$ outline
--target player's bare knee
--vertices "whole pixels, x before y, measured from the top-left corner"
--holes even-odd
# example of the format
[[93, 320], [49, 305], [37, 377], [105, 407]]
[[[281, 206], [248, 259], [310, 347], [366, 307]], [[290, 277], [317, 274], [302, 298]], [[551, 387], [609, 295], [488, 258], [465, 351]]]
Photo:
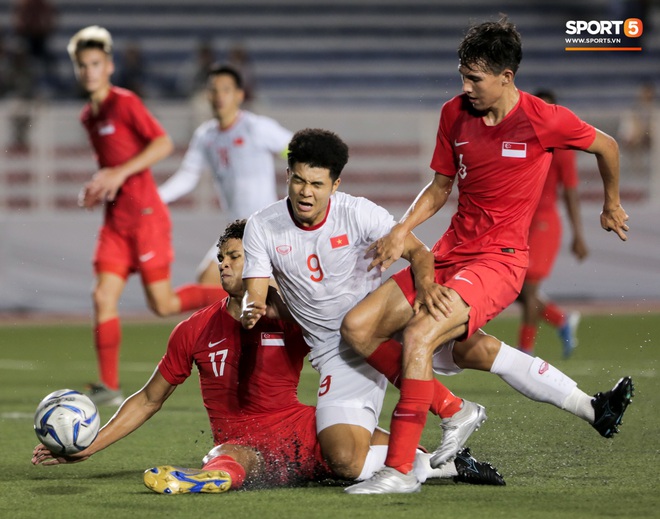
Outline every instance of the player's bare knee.
[[112, 307], [116, 305], [116, 298], [113, 292], [104, 288], [103, 286], [99, 285], [94, 288], [92, 293], [92, 297], [94, 305], [95, 310], [97, 314]]
[[364, 456], [359, 456], [353, 446], [347, 445], [334, 445], [328, 449], [323, 449], [323, 454], [326, 461], [334, 473], [339, 477], [346, 479], [355, 479], [360, 475], [364, 461]]
[[340, 330], [342, 338], [351, 345], [354, 349], [360, 353], [365, 351], [370, 338], [367, 332], [367, 327], [359, 313], [355, 312], [349, 311], [344, 318]]
[[177, 313], [171, 302], [167, 300], [159, 299], [151, 299], [151, 297], [148, 301], [149, 308], [159, 317], [166, 317]]

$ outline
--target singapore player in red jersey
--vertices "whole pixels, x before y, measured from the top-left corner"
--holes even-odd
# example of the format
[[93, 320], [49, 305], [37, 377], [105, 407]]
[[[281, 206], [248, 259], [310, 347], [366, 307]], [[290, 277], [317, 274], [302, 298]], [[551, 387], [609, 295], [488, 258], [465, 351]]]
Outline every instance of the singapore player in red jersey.
[[[538, 205], [531, 222], [528, 241], [529, 247], [529, 265], [518, 300], [522, 304], [523, 312], [519, 333], [518, 348], [527, 353], [533, 354], [539, 319], [541, 318], [557, 329], [562, 345], [564, 358], [569, 358], [577, 343], [576, 332], [581, 313], [575, 311], [566, 314], [557, 304], [543, 296], [540, 291], [540, 283], [550, 275], [560, 248], [562, 231], [561, 220], [557, 205], [558, 187], [563, 188], [563, 198], [572, 232], [571, 251], [580, 262], [588, 256], [581, 220], [579, 198], [577, 190], [578, 182], [576, 152], [572, 150], [556, 149], [553, 153], [553, 157]], [[536, 96], [551, 104], [556, 104], [555, 94], [547, 89], [535, 92]]]
[[202, 307], [222, 297], [225, 293], [220, 287], [187, 285], [173, 291], [170, 279], [170, 266], [173, 260], [170, 235], [171, 225], [168, 210], [159, 197], [150, 169], [152, 165], [168, 155], [172, 149], [171, 139], [134, 93], [113, 86], [109, 80], [114, 71], [111, 34], [97, 25], [82, 29], [72, 37], [67, 48], [79, 83], [89, 97], [89, 103], [82, 109], [81, 122], [87, 131], [100, 168], [81, 191], [79, 204], [88, 209], [100, 204], [105, 204], [104, 224], [101, 228], [93, 261], [96, 278], [93, 294], [95, 327], [94, 336], [101, 382], [90, 386], [90, 397], [98, 404], [119, 404], [123, 399], [119, 387], [119, 352], [121, 337], [118, 303], [129, 275], [135, 272], [140, 273], [149, 307], [158, 315], [165, 316]]
[[[410, 268], [397, 273], [345, 316], [341, 334], [369, 363], [384, 373], [402, 368], [401, 397], [393, 413], [386, 466], [370, 479], [346, 489], [349, 493], [399, 493], [419, 491], [419, 485], [411, 469], [415, 446], [421, 435], [431, 401], [435, 350], [446, 343], [455, 365], [493, 371], [517, 388], [533, 388], [543, 397], [589, 421], [603, 436], [612, 437], [633, 394], [632, 379], [625, 377], [610, 391], [592, 398], [578, 389], [576, 383], [541, 359], [534, 358], [504, 344], [492, 337], [476, 331], [515, 300], [523, 283], [528, 261], [527, 243], [530, 221], [537, 206], [554, 148], [580, 148], [596, 155], [605, 198], [600, 225], [626, 241], [627, 215], [619, 203], [619, 157], [617, 141], [584, 122], [568, 110], [517, 90], [513, 80], [523, 55], [519, 32], [505, 17], [497, 22], [488, 22], [471, 27], [458, 48], [459, 68], [464, 92], [443, 105], [431, 168], [436, 172], [432, 181], [425, 187], [396, 226], [373, 245], [376, 256], [370, 267], [387, 268], [401, 256], [404, 240], [413, 229], [443, 207], [455, 182], [459, 188], [458, 208], [447, 231], [434, 246], [437, 285], [426, 293], [420, 309]], [[388, 347], [390, 337], [401, 330], [403, 338], [402, 356], [394, 355]], [[440, 447], [430, 462], [436, 466], [448, 461], [452, 454]], [[454, 437], [468, 437], [472, 430], [467, 429]], [[463, 343], [446, 342], [454, 339], [469, 339]]]
[[[205, 458], [202, 469], [186, 469], [165, 465], [144, 471], [144, 481], [149, 488], [160, 493], [217, 493], [242, 487], [244, 483], [253, 486], [281, 486], [333, 476], [322, 458], [316, 435], [315, 408], [298, 402], [297, 389], [304, 359], [309, 350], [297, 325], [265, 317], [251, 330], [243, 330], [239, 320], [243, 289], [242, 278], [244, 255], [242, 240], [245, 220], [228, 225], [218, 244], [222, 285], [229, 294], [228, 298], [199, 311], [176, 327], [171, 335], [166, 352], [151, 378], [141, 390], [127, 399], [86, 450], [67, 457], [57, 456], [40, 443], [34, 450], [32, 463], [50, 465], [83, 461], [134, 431], [158, 411], [176, 388], [191, 375], [193, 363], [197, 366], [203, 402], [208, 414], [215, 445]], [[465, 448], [453, 463], [441, 469], [431, 469], [425, 453], [426, 467], [417, 467], [421, 477], [443, 477], [474, 484], [504, 485], [503, 477], [489, 464], [476, 461]], [[373, 441], [387, 444], [387, 435], [379, 430]], [[271, 288], [271, 303], [280, 300]], [[280, 312], [289, 314], [280, 306]]]

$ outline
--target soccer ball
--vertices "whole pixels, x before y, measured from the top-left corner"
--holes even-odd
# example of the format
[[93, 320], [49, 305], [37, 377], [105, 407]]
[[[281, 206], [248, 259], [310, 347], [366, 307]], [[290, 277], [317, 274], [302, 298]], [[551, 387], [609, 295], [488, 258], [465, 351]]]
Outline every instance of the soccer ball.
[[97, 408], [90, 398], [78, 391], [67, 389], [62, 389], [49, 394], [38, 405], [34, 420], [34, 428], [39, 441], [55, 454], [68, 455], [84, 450], [93, 442], [97, 435], [100, 427], [100, 418]]

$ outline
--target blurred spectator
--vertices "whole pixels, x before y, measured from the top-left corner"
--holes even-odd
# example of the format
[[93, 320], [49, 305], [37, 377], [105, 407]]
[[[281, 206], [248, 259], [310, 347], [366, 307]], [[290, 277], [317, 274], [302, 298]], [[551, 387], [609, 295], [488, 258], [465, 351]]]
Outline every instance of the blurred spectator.
[[208, 102], [206, 92], [208, 71], [215, 62], [215, 53], [210, 41], [200, 41], [196, 50], [194, 59], [187, 59], [181, 69], [177, 80], [176, 89], [179, 96], [190, 99], [193, 116], [192, 119], [192, 125], [188, 132], [191, 133], [204, 121], [208, 118]]
[[55, 29], [57, 12], [49, 0], [16, 0], [13, 9], [13, 28], [25, 49], [33, 65], [38, 66], [38, 78], [46, 88], [57, 89], [59, 84], [55, 67], [55, 61], [52, 57], [49, 50], [49, 40]]
[[216, 61], [214, 51], [212, 45], [209, 41], [201, 41], [196, 50], [194, 59], [186, 59], [183, 66], [181, 67], [176, 87], [177, 93], [182, 97], [191, 98], [200, 93], [204, 94], [206, 87], [206, 83], [208, 71], [213, 63]]
[[632, 173], [646, 173], [650, 171], [650, 164], [651, 148], [653, 140], [653, 120], [657, 110], [655, 86], [652, 82], [645, 82], [640, 86], [635, 104], [622, 115], [618, 132], [618, 138], [623, 149], [623, 157], [627, 159]]
[[119, 62], [118, 72], [115, 75], [115, 82], [117, 86], [130, 90], [135, 93], [140, 97], [148, 97], [149, 94], [146, 81], [146, 69], [141, 49], [137, 43], [132, 42], [127, 45]]
[[256, 98], [256, 83], [253, 64], [251, 57], [246, 47], [239, 43], [236, 43], [229, 49], [227, 57], [227, 62], [239, 71], [243, 79], [244, 102], [244, 106], [249, 106]]

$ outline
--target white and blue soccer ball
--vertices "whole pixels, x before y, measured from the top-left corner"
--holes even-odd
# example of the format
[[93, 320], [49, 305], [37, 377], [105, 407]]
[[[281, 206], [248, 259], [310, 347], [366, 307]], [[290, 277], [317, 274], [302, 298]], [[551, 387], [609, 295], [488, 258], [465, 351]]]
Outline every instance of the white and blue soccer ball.
[[89, 397], [77, 391], [68, 389], [63, 389], [51, 393], [44, 398], [37, 407], [34, 420], [34, 428], [39, 441], [55, 454], [68, 455], [84, 450], [93, 442], [97, 435], [100, 427], [100, 417], [96, 406]]

